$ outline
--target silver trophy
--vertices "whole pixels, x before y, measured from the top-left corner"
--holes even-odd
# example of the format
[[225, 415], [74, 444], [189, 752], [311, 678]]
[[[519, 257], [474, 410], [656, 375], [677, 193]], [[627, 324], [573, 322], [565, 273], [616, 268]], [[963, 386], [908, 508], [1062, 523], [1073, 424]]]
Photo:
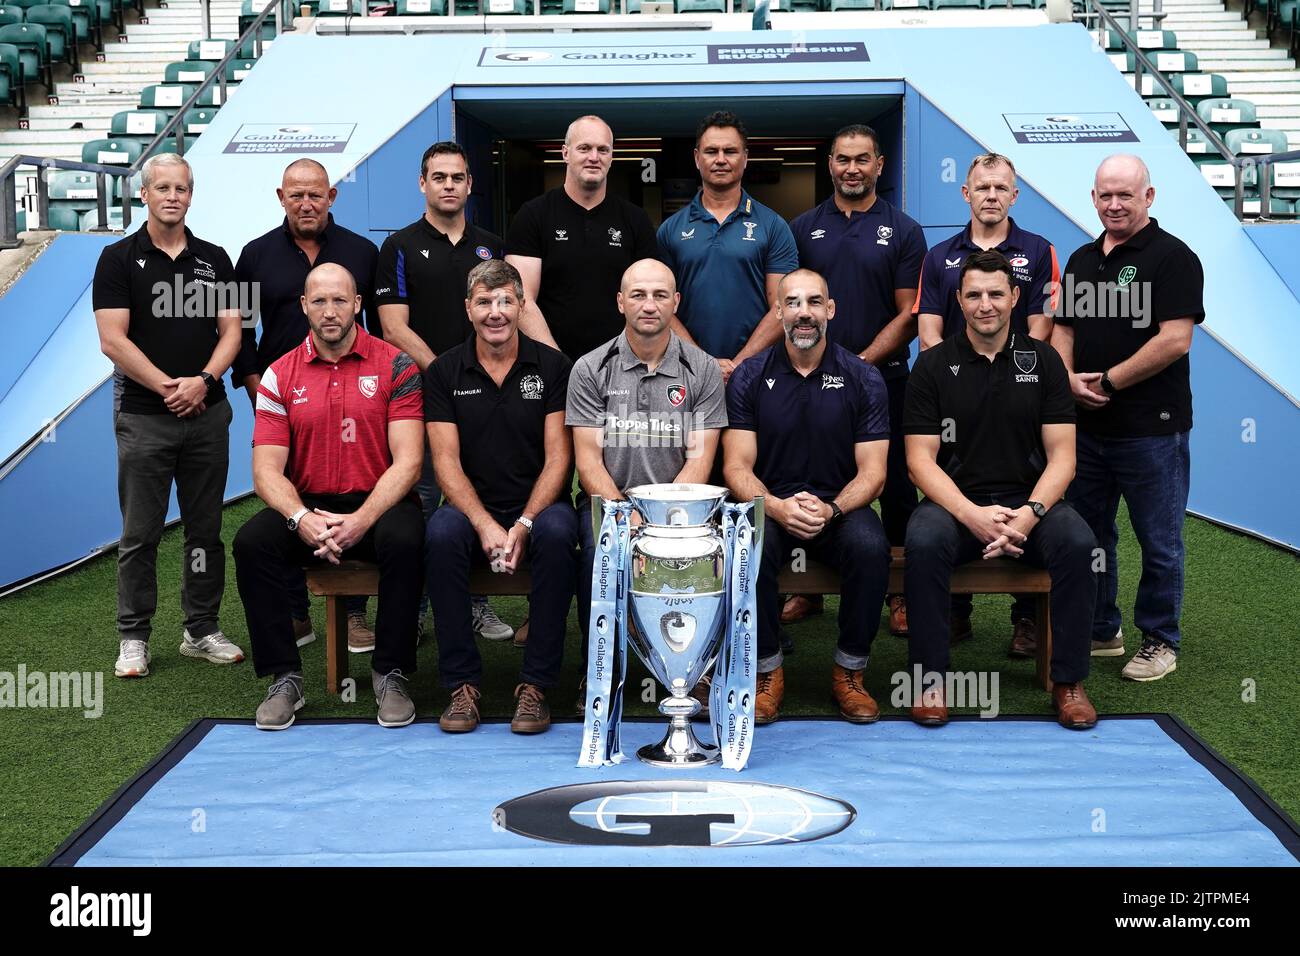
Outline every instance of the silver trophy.
[[658, 484], [630, 488], [626, 496], [644, 521], [632, 534], [630, 545], [631, 574], [629, 643], [649, 670], [665, 685], [669, 693], [658, 708], [671, 721], [663, 741], [638, 749], [638, 758], [651, 765], [676, 767], [717, 762], [719, 749], [696, 739], [689, 721], [702, 707], [689, 693], [716, 660], [726, 631], [727, 564], [725, 543], [717, 518], [727, 494], [726, 488], [700, 484]]

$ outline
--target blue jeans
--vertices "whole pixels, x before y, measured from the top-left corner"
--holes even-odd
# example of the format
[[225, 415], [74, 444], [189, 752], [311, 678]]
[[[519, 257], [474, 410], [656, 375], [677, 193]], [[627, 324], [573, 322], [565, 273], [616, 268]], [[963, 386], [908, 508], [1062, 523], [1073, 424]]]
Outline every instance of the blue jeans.
[[1116, 516], [1121, 495], [1124, 499], [1142, 552], [1142, 569], [1134, 609], [1134, 623], [1146, 638], [1162, 641], [1177, 652], [1180, 642], [1179, 624], [1183, 594], [1185, 552], [1182, 531], [1190, 484], [1189, 433], [1183, 432], [1170, 435], [1135, 438], [1104, 438], [1078, 431], [1076, 440], [1077, 472], [1066, 497], [1091, 528], [1105, 554], [1105, 566], [1098, 578], [1098, 593], [1092, 633], [1093, 640], [1110, 640], [1120, 628], [1122, 619], [1117, 604], [1118, 572], [1116, 546], [1118, 535]]
[[[427, 588], [432, 607], [439, 653], [439, 673], [445, 687], [455, 688], [466, 682], [478, 686], [482, 672], [481, 660], [472, 629], [469, 575], [472, 564], [487, 564], [478, 536], [467, 517], [451, 504], [444, 504], [429, 518], [425, 538]], [[578, 538], [577, 519], [571, 502], [563, 499], [538, 513], [526, 547], [532, 582], [529, 598], [530, 632], [524, 652], [520, 680], [545, 688], [557, 683], [560, 673], [568, 611], [574, 597]], [[509, 529], [515, 515], [494, 515], [494, 519]]]

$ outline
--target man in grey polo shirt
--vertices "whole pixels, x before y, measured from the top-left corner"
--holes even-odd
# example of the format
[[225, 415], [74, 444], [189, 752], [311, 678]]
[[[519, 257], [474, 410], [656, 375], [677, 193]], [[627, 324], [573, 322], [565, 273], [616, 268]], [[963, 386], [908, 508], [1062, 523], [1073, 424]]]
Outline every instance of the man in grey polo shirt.
[[[722, 429], [727, 425], [724, 388], [719, 366], [706, 352], [671, 333], [670, 324], [680, 301], [672, 271], [657, 260], [644, 259], [632, 264], [623, 275], [616, 302], [625, 319], [625, 329], [617, 337], [578, 359], [570, 373], [565, 422], [571, 427], [581, 490], [577, 500], [582, 557], [578, 580], [579, 619], [585, 660], [591, 601], [594, 538], [589, 501], [592, 495], [611, 500], [623, 499], [625, 490], [645, 483], [708, 482]], [[707, 707], [707, 687], [696, 688]]]

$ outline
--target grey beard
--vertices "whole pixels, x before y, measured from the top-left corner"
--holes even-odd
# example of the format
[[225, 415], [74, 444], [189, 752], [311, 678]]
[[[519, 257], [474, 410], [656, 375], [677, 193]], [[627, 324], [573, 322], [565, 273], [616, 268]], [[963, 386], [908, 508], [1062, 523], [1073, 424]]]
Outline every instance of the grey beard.
[[786, 334], [788, 339], [797, 349], [804, 350], [808, 350], [817, 346], [821, 341], [823, 336], [823, 332], [821, 328], [814, 325], [813, 330], [815, 334], [812, 340], [808, 342], [804, 342], [796, 341], [794, 336], [795, 326], [793, 325], [786, 328]]

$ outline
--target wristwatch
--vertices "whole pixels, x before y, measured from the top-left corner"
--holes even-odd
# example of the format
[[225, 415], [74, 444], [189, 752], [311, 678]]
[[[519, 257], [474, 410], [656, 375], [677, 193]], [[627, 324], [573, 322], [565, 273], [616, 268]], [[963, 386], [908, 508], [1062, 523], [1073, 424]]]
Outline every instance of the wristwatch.
[[836, 502], [832, 501], [828, 503], [831, 510], [831, 515], [827, 523], [833, 522], [841, 518], [843, 514], [841, 509]]
[[217, 383], [217, 380], [209, 373], [203, 370], [199, 376], [204, 382], [208, 391], [211, 391]]
[[1031, 510], [1037, 518], [1041, 519], [1047, 514], [1047, 509], [1042, 503], [1030, 500], [1025, 503]]
[[1108, 370], [1103, 373], [1100, 383], [1103, 390], [1106, 394], [1114, 394], [1117, 390], [1110, 379]]
[[296, 531], [300, 521], [311, 509], [303, 507], [287, 519], [287, 526], [290, 531]]
[[515, 523], [522, 525], [531, 534], [533, 530], [534, 523], [533, 520], [521, 515], [517, 518]]

